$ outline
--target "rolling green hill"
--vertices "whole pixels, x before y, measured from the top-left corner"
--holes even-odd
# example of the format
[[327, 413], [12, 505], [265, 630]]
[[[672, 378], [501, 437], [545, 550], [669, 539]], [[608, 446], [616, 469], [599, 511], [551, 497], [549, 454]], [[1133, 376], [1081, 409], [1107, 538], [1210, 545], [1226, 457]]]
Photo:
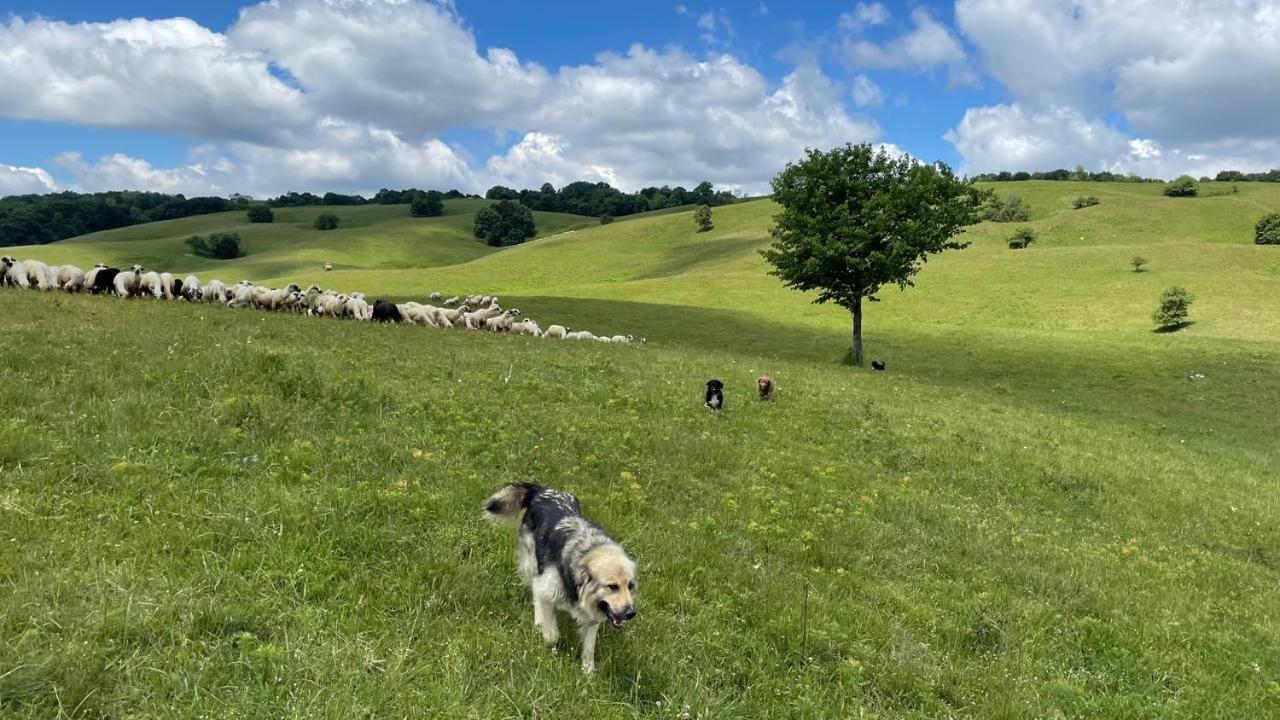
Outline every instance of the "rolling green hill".
[[[0, 394], [0, 715], [7, 717], [529, 717], [1232, 718], [1280, 716], [1280, 451], [1280, 248], [1252, 245], [1256, 218], [1280, 207], [1280, 186], [1206, 184], [1209, 198], [1165, 199], [1156, 185], [1032, 182], [995, 185], [1028, 200], [1039, 239], [1026, 251], [1006, 248], [1016, 224], [973, 227], [970, 248], [932, 259], [910, 291], [886, 290], [867, 313], [868, 354], [889, 364], [884, 374], [844, 366], [848, 316], [781, 287], [760, 260], [774, 207], [766, 200], [714, 209], [715, 230], [697, 234], [688, 210], [598, 226], [593, 219], [539, 215], [540, 239], [494, 253], [468, 237], [474, 204], [449, 203], [446, 218], [414, 221], [404, 208], [338, 208], [345, 229], [324, 234], [309, 229], [318, 208], [278, 211], [276, 227], [242, 225], [240, 215], [209, 216], [123, 229], [12, 253], [54, 262], [134, 261], [207, 279], [303, 282], [397, 298], [490, 292], [540, 321], [649, 338], [633, 347], [358, 324], [196, 305], [0, 290], [0, 363], [9, 392]], [[556, 656], [542, 649], [513, 566], [511, 533], [476, 518], [483, 498], [509, 479], [569, 488], [640, 560], [639, 619], [631, 628], [602, 634], [595, 678], [580, 677], [571, 638]], [[243, 233], [250, 256], [224, 264], [184, 255], [186, 235], [227, 227]], [[1150, 317], [1160, 291], [1178, 283], [1193, 291], [1192, 325], [1174, 334], [1154, 334]], [[724, 379], [729, 409], [717, 418], [700, 407], [703, 381]], [[778, 380], [776, 401], [753, 400], [754, 378], [767, 371]], [[1101, 206], [1071, 210], [1076, 195], [1097, 195]], [[1148, 272], [1132, 273], [1131, 256], [1147, 257]]]

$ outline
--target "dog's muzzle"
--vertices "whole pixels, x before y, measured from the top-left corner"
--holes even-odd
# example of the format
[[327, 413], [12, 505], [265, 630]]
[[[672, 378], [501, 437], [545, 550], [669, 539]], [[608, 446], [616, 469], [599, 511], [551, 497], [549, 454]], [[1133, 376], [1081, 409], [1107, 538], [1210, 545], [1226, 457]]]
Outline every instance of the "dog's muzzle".
[[634, 607], [629, 606], [620, 614], [614, 612], [607, 602], [600, 600], [599, 608], [609, 621], [613, 627], [619, 628], [628, 621], [634, 618], [636, 614]]

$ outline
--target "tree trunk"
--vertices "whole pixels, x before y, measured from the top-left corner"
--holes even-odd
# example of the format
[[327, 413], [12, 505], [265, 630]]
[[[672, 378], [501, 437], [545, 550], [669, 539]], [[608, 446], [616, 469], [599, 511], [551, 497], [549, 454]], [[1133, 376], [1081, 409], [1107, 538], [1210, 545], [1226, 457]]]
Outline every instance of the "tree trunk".
[[862, 322], [862, 298], [857, 298], [851, 310], [852, 318], [852, 347], [854, 364], [859, 367], [863, 366]]

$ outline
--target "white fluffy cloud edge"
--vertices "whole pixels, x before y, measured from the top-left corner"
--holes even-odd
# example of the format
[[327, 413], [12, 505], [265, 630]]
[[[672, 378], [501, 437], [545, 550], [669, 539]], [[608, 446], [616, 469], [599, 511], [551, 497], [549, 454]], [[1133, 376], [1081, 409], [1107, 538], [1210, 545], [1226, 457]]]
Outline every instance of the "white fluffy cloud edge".
[[[1280, 164], [1280, 132], [1271, 121], [1280, 111], [1280, 9], [1271, 0], [1215, 0], [1170, 5], [1149, 0], [956, 0], [954, 33], [942, 14], [916, 9], [900, 25], [902, 34], [877, 45], [864, 34], [894, 20], [884, 5], [861, 3], [837, 20], [832, 53], [854, 73], [848, 84], [835, 80], [812, 61], [800, 63], [778, 83], [730, 53], [710, 51], [700, 58], [678, 48], [631, 47], [625, 54], [602, 53], [589, 64], [550, 70], [501, 48], [482, 49], [451, 3], [408, 0], [276, 0], [244, 8], [224, 34], [183, 18], [84, 23], [10, 16], [0, 27], [0, 113], [11, 118], [171, 133], [194, 140], [188, 159], [178, 167], [155, 167], [144, 159], [118, 153], [90, 159], [69, 152], [51, 161], [77, 190], [140, 189], [201, 194], [262, 196], [292, 190], [362, 192], [409, 186], [482, 190], [493, 183], [525, 187], [583, 179], [606, 181], [624, 189], [711, 180], [720, 186], [751, 193], [766, 191], [769, 178], [806, 148], [885, 139], [882, 127], [861, 112], [884, 106], [885, 94], [871, 73], [945, 74], [949, 88], [973, 88], [994, 77], [1011, 96], [1000, 104], [969, 108], [946, 137], [960, 154], [964, 173], [1076, 166], [1161, 177], [1226, 169], [1261, 170]], [[0, 165], [0, 195], [62, 189], [46, 169]], [[458, 130], [483, 131], [514, 140], [506, 150], [485, 158], [443, 138]]]
[[[468, 27], [449, 5], [407, 0], [278, 0], [245, 8], [224, 35], [183, 18], [71, 24], [54, 20], [10, 18], [0, 29], [0, 112], [14, 118], [176, 133], [197, 141], [186, 165], [159, 169], [143, 159], [118, 154], [89, 159], [70, 153], [55, 160], [79, 190], [138, 188], [193, 194], [272, 194], [292, 189], [370, 192], [378, 188], [411, 186], [479, 190], [496, 183], [525, 187], [583, 179], [607, 181], [625, 189], [712, 179], [721, 187], [759, 193], [773, 173], [807, 147], [877, 139], [880, 128], [845, 111], [841, 87], [813, 64], [798, 66], [778, 84], [731, 55], [716, 52], [699, 59], [677, 48], [658, 50], [636, 45], [623, 54], [603, 53], [591, 64], [549, 71], [500, 47], [481, 51]], [[440, 139], [457, 128], [480, 129], [516, 139], [507, 150], [488, 158], [471, 158], [464, 148]], [[1, 188], [40, 189], [17, 169], [5, 172]]]

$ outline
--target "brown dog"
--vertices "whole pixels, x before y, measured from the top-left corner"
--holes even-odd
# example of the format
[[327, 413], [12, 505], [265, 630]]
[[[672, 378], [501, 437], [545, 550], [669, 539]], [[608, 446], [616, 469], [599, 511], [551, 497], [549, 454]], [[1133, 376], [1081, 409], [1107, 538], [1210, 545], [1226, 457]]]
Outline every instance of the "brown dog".
[[770, 400], [774, 387], [774, 382], [771, 376], [767, 375], [763, 375], [758, 378], [757, 383], [758, 391], [760, 400]]

